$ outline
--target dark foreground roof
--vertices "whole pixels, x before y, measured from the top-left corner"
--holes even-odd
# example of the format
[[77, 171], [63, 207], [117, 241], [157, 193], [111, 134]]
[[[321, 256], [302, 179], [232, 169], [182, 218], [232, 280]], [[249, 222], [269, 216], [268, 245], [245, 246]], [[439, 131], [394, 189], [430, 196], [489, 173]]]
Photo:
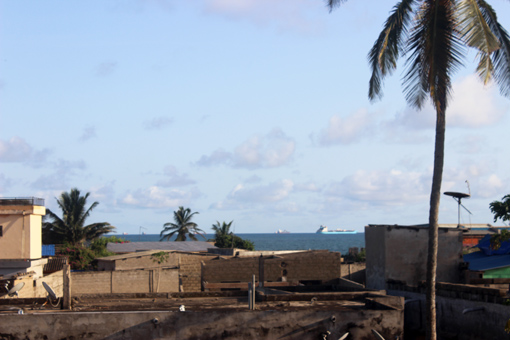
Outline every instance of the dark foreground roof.
[[198, 252], [202, 251], [206, 252], [208, 248], [216, 248], [215, 246], [207, 242], [203, 241], [190, 241], [182, 242], [169, 241], [165, 242], [141, 242], [119, 243], [107, 243], [107, 249], [112, 252], [117, 253], [124, 253], [141, 251], [156, 250], [171, 250], [187, 252]]

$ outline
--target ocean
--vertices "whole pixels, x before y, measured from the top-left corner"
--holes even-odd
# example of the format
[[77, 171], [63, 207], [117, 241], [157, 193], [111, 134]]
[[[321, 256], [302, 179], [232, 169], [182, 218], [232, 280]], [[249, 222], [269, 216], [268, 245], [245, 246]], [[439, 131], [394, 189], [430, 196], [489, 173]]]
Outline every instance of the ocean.
[[[300, 233], [278, 234], [274, 233], [268, 234], [259, 233], [245, 234], [235, 234], [242, 238], [252, 241], [255, 245], [255, 250], [324, 250], [337, 251], [343, 254], [348, 254], [348, 249], [352, 247], [365, 248], [365, 233], [351, 234], [338, 234], [328, 235], [312, 233]], [[115, 235], [131, 242], [155, 242], [159, 241], [159, 234], [131, 234], [127, 235]], [[213, 239], [215, 234], [205, 234], [206, 239]], [[205, 240], [201, 237], [197, 236], [198, 240]]]

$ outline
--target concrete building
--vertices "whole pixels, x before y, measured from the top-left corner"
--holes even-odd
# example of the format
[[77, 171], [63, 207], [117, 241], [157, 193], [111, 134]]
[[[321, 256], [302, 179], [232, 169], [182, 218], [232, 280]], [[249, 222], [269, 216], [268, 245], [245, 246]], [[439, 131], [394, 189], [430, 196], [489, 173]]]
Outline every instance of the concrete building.
[[32, 198], [4, 198], [0, 199], [0, 275], [2, 279], [8, 279], [21, 273], [32, 273], [35, 279], [43, 276], [43, 267], [47, 260], [42, 258], [41, 251], [42, 240], [41, 236], [42, 232], [42, 217], [46, 213], [43, 199], [30, 197]]
[[[367, 288], [374, 289], [387, 289], [387, 281], [399, 281], [416, 287], [421, 281], [426, 280], [426, 270], [428, 235], [428, 225], [401, 226], [397, 225], [370, 225], [365, 228], [366, 262], [366, 272]], [[462, 241], [463, 233], [460, 229], [444, 228], [439, 228], [438, 249], [437, 281], [442, 282], [460, 283], [462, 278], [460, 265], [463, 261], [462, 256]]]

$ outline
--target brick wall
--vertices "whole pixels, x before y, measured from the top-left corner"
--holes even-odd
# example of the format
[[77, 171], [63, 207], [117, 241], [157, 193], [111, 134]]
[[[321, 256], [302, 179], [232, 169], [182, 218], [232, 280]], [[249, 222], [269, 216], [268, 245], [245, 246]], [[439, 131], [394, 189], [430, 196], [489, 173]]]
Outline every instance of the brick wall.
[[183, 292], [197, 292], [202, 290], [202, 262], [207, 263], [217, 257], [219, 256], [215, 255], [201, 254], [191, 253], [181, 253], [178, 260], [179, 268], [180, 278], [182, 282]]
[[96, 294], [123, 293], [139, 293], [162, 292], [179, 292], [179, 274], [177, 269], [155, 269], [153, 270], [136, 270], [92, 272], [80, 272], [72, 273], [72, 286], [71, 290], [73, 295]]
[[[320, 281], [323, 283], [328, 283], [341, 277], [341, 254], [337, 252], [321, 251], [310, 251], [291, 254], [280, 255], [276, 257], [264, 257], [264, 281]], [[250, 281], [254, 273], [258, 282], [259, 278], [259, 257], [245, 258], [217, 259], [208, 262], [204, 265], [203, 272], [203, 280], [211, 283], [232, 282], [246, 282]]]

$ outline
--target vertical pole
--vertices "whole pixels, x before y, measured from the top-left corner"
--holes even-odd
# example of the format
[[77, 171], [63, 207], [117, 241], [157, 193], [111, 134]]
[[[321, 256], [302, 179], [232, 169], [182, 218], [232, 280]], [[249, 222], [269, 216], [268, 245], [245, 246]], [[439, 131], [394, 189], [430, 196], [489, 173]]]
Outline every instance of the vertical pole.
[[252, 286], [250, 281], [248, 284], [248, 306], [249, 310], [252, 310], [253, 309], [252, 302]]
[[255, 274], [253, 274], [252, 279], [252, 310], [255, 310], [255, 303], [256, 291], [255, 278], [256, 280]]
[[71, 274], [70, 265], [66, 263], [63, 268], [63, 303], [62, 308], [65, 309], [70, 310], [71, 308]]

